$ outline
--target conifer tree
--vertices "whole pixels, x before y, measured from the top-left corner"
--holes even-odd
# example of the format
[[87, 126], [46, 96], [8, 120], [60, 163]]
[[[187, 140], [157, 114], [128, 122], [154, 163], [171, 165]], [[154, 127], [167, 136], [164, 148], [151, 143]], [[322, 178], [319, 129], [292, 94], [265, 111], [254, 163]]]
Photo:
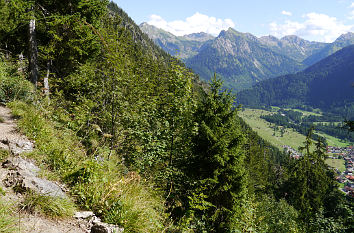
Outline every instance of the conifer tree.
[[[241, 203], [245, 200], [246, 192], [246, 180], [244, 166], [244, 150], [243, 152], [244, 137], [241, 131], [239, 123], [236, 120], [236, 115], [237, 109], [234, 108], [234, 98], [230, 92], [222, 89], [222, 82], [214, 76], [210, 86], [210, 92], [206, 93], [205, 99], [202, 101], [195, 114], [197, 126], [198, 126], [193, 139], [194, 146], [193, 147], [194, 158], [189, 165], [189, 167], [192, 179], [195, 180], [193, 188], [194, 192], [192, 196], [190, 204], [195, 210], [195, 214], [205, 221], [205, 225], [209, 232], [223, 232], [228, 231], [231, 227], [233, 219], [239, 214]], [[195, 197], [199, 197], [200, 201], [195, 201]], [[201, 207], [199, 203], [203, 203], [204, 207]]]
[[304, 153], [300, 159], [292, 161], [289, 174], [290, 177], [287, 183], [287, 198], [290, 203], [301, 212], [301, 217], [304, 219], [311, 218], [323, 208], [324, 203], [328, 194], [332, 192], [336, 187], [332, 173], [328, 170], [328, 166], [324, 163], [325, 153], [324, 154], [325, 148], [322, 141], [318, 141], [315, 146], [315, 150], [311, 152], [311, 147], [313, 143], [312, 138], [313, 127], [308, 133], [304, 146], [300, 148]]

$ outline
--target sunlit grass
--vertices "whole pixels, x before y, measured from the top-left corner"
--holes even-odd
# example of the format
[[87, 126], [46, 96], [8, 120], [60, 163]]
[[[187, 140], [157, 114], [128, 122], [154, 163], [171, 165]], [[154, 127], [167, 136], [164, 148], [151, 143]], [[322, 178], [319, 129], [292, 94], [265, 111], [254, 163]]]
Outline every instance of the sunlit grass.
[[340, 172], [344, 172], [345, 170], [345, 161], [342, 159], [331, 159], [329, 158], [325, 160], [326, 164], [327, 164], [332, 167], [335, 168], [337, 168]]

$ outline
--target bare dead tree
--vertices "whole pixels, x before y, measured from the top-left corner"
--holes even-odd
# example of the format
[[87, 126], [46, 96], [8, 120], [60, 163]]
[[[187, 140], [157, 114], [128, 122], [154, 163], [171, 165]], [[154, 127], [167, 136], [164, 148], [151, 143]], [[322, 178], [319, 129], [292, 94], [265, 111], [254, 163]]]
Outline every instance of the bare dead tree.
[[32, 83], [37, 87], [38, 75], [39, 75], [38, 66], [38, 52], [36, 36], [36, 21], [35, 19], [31, 19], [29, 25], [29, 52], [30, 78]]

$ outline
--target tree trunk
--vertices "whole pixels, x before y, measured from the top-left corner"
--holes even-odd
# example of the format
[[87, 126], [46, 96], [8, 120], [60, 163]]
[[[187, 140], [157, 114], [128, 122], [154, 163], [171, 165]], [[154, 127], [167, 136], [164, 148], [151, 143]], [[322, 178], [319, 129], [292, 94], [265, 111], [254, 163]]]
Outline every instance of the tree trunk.
[[49, 92], [50, 94], [49, 89], [50, 91], [49, 86], [49, 81], [50, 69], [51, 61], [48, 61], [47, 64], [47, 73], [45, 78], [44, 79], [44, 93], [48, 98], [49, 96]]
[[38, 53], [36, 37], [36, 33], [35, 29], [36, 25], [36, 21], [35, 19], [31, 19], [29, 25], [29, 52], [30, 78], [32, 83], [37, 87], [38, 75], [38, 63], [37, 65]]

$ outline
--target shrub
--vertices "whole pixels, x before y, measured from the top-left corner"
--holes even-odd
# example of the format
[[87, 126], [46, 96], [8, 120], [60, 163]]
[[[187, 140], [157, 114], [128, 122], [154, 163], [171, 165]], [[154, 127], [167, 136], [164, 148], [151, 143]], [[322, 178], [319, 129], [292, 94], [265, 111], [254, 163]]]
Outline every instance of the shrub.
[[33, 98], [34, 89], [32, 84], [23, 77], [20, 76], [15, 73], [10, 74], [10, 65], [0, 61], [0, 103], [7, 103], [14, 100], [21, 100], [25, 101], [29, 100]]

